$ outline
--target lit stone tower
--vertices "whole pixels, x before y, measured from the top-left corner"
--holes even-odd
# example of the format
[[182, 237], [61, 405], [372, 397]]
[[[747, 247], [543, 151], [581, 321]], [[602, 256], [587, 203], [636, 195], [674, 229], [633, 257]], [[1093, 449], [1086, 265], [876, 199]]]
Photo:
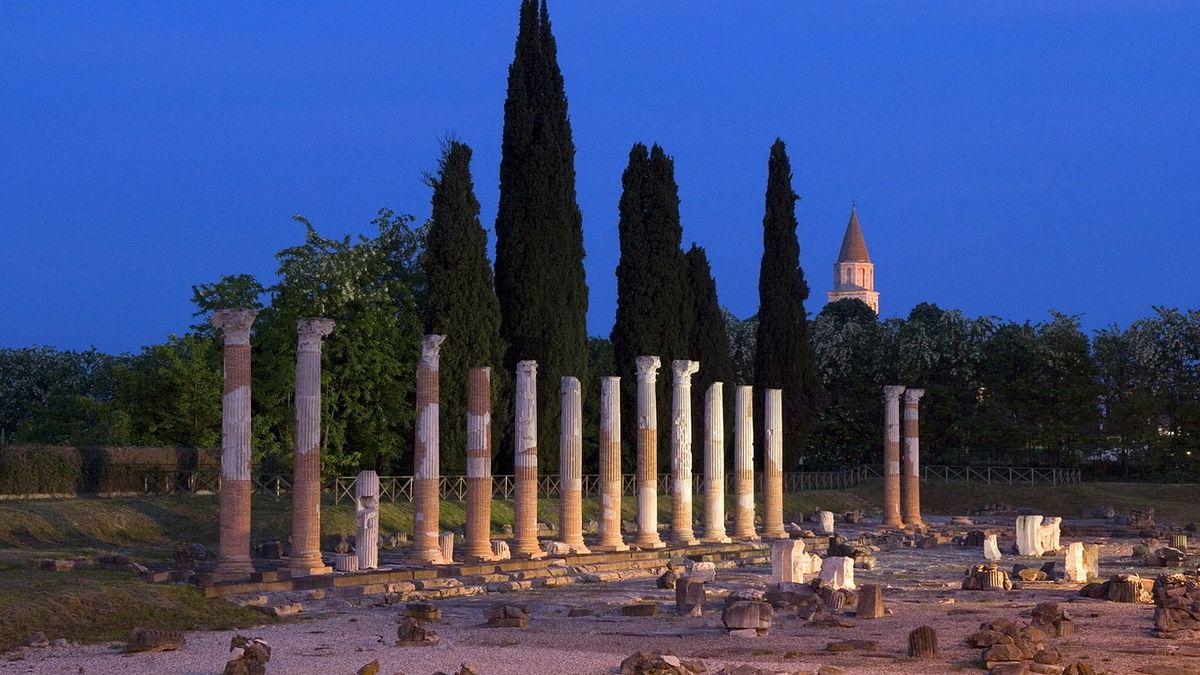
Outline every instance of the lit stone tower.
[[879, 294], [874, 288], [874, 266], [870, 259], [856, 211], [853, 206], [837, 261], [834, 267], [834, 289], [828, 293], [828, 302], [832, 303], [842, 299], [857, 299], [863, 301], [878, 314], [879, 309], [878, 302]]

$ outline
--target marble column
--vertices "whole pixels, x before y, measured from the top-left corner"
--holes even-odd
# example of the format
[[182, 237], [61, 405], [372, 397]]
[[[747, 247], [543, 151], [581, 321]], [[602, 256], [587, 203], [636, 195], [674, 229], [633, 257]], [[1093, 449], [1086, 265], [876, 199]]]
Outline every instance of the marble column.
[[545, 555], [539, 548], [537, 536], [537, 506], [538, 484], [537, 447], [537, 420], [536, 361], [527, 360], [518, 362], [516, 376], [514, 472], [513, 539], [511, 549], [513, 558], [539, 558]]
[[763, 472], [764, 518], [763, 537], [778, 539], [789, 537], [783, 526], [783, 436], [782, 413], [782, 389], [766, 389], [765, 394], [765, 434]]
[[413, 534], [410, 561], [417, 563], [446, 564], [440, 545], [440, 471], [439, 378], [440, 348], [447, 336], [441, 335], [425, 335], [422, 341], [422, 350], [417, 369], [413, 496]]
[[623, 542], [621, 531], [622, 494], [620, 400], [620, 377], [601, 377], [599, 448], [599, 496], [600, 502], [599, 541], [590, 548], [595, 551], [611, 552], [630, 550]]
[[657, 371], [662, 365], [658, 356], [639, 356], [636, 360], [637, 386], [637, 473], [636, 477], [638, 533], [634, 543], [640, 548], [665, 548], [657, 531], [657, 420], [656, 389]]
[[672, 397], [672, 431], [671, 442], [672, 464], [672, 522], [671, 543], [676, 546], [686, 546], [698, 544], [693, 531], [693, 489], [692, 470], [693, 464], [692, 441], [691, 377], [699, 370], [700, 362], [687, 360], [673, 360], [672, 365], [673, 378]]
[[920, 513], [919, 432], [918, 403], [925, 390], [908, 388], [904, 393], [903, 429], [904, 441], [903, 491], [903, 511], [902, 516], [905, 527], [925, 527]]
[[743, 540], [758, 540], [755, 530], [754, 476], [753, 463], [753, 388], [747, 384], [735, 388], [734, 453], [734, 518], [732, 538]]
[[710, 385], [705, 397], [705, 530], [701, 539], [704, 543], [728, 543], [732, 540], [726, 534], [725, 519], [724, 425], [723, 402], [723, 383], [715, 382]]
[[883, 388], [883, 400], [885, 409], [884, 444], [883, 523], [885, 527], [900, 528], [903, 523], [901, 516], [900, 437], [900, 423], [899, 400], [906, 387], [898, 385], [890, 385]]
[[214, 580], [248, 579], [253, 570], [250, 553], [251, 491], [251, 372], [250, 331], [258, 310], [246, 309], [225, 309], [214, 312], [210, 322], [224, 334], [224, 374], [223, 378], [221, 475], [219, 501], [219, 550]]
[[467, 464], [466, 522], [463, 558], [468, 561], [482, 561], [494, 559], [490, 540], [491, 530], [492, 475], [491, 468], [491, 387], [489, 366], [469, 369], [468, 378]]
[[320, 551], [321, 439], [321, 353], [323, 340], [334, 329], [334, 321], [323, 318], [301, 319], [297, 324], [298, 342], [295, 381], [295, 438], [292, 528], [292, 546], [289, 562], [289, 571], [293, 577], [331, 573], [332, 569], [324, 564]]
[[559, 530], [561, 542], [570, 547], [572, 553], [590, 553], [584, 542], [582, 531], [582, 407], [580, 381], [574, 377], [562, 377], [561, 383], [560, 452], [559, 460], [560, 468]]

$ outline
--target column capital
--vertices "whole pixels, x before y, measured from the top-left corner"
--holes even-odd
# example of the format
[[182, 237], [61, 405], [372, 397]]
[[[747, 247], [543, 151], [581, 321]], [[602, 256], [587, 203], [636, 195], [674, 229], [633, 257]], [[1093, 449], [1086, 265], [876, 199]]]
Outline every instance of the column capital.
[[438, 368], [440, 356], [440, 348], [445, 339], [447, 335], [430, 334], [422, 337], [422, 343], [420, 361], [420, 365], [434, 369]]
[[889, 385], [883, 387], [883, 401], [898, 401], [905, 390], [904, 385]]
[[657, 356], [640, 356], [635, 359], [636, 373], [638, 381], [656, 382], [657, 377], [657, 372], [661, 365], [661, 359]]
[[700, 367], [699, 361], [683, 360], [674, 360], [672, 363], [673, 374], [676, 379], [682, 381], [686, 384], [690, 384], [690, 377], [698, 371]]
[[299, 320], [297, 324], [298, 340], [298, 351], [307, 352], [320, 351], [323, 338], [331, 333], [335, 324], [333, 320], [325, 318], [307, 318]]
[[925, 389], [916, 389], [910, 388], [905, 390], [904, 394], [904, 398], [906, 405], [915, 405], [925, 394]]
[[516, 365], [516, 371], [518, 375], [536, 376], [537, 370], [537, 360], [524, 360], [518, 362]]
[[580, 393], [580, 382], [576, 377], [570, 376], [565, 376], [561, 378], [561, 393], [565, 394], [570, 393]]
[[249, 333], [258, 313], [256, 309], [239, 308], [241, 309], [224, 309], [216, 310], [210, 318], [210, 323], [223, 333], [225, 345], [249, 345]]

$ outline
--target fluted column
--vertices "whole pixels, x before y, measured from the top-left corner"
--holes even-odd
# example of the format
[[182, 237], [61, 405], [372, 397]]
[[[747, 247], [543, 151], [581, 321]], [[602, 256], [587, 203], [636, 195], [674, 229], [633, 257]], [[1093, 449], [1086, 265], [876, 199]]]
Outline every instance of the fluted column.
[[707, 543], [728, 543], [732, 540], [726, 535], [725, 522], [724, 424], [723, 409], [723, 383], [715, 382], [710, 385], [705, 397], [705, 529], [701, 540]]
[[622, 495], [620, 401], [620, 377], [602, 377], [601, 382], [599, 448], [599, 487], [600, 503], [599, 540], [591, 550], [608, 552], [629, 550], [622, 540], [621, 527]]
[[301, 319], [297, 325], [298, 341], [295, 383], [295, 443], [293, 488], [292, 547], [288, 568], [293, 577], [331, 573], [332, 569], [324, 564], [320, 553], [321, 433], [321, 353], [323, 340], [334, 329], [334, 321], [323, 318]]
[[904, 391], [904, 405], [903, 422], [904, 444], [903, 497], [903, 519], [905, 527], [925, 527], [920, 511], [919, 438], [919, 423], [918, 402], [925, 392], [923, 389], [910, 389]]
[[440, 545], [440, 439], [439, 416], [439, 372], [440, 348], [447, 336], [441, 335], [427, 335], [423, 337], [421, 357], [417, 367], [413, 497], [413, 542], [409, 558], [414, 562], [421, 563], [446, 564]]
[[691, 378], [700, 368], [699, 362], [687, 360], [673, 360], [672, 365], [673, 376], [672, 399], [672, 435], [671, 440], [672, 462], [672, 525], [671, 540], [673, 545], [685, 546], [699, 543], [693, 534], [692, 427], [691, 394]]
[[468, 561], [490, 560], [494, 558], [490, 542], [491, 528], [492, 478], [491, 465], [491, 396], [490, 367], [477, 367], [468, 371], [467, 461], [466, 523], [463, 558]]
[[735, 393], [734, 450], [734, 520], [732, 537], [736, 539], [749, 540], [757, 540], [754, 521], [755, 517], [753, 459], [753, 388], [748, 385], [737, 386]]
[[763, 472], [764, 518], [763, 536], [767, 538], [787, 538], [788, 536], [783, 526], [783, 460], [782, 389], [766, 389], [765, 394], [765, 434]]
[[514, 477], [514, 512], [512, 553], [513, 557], [536, 558], [546, 555], [539, 548], [537, 537], [537, 497], [538, 493], [536, 361], [527, 360], [518, 362], [516, 375]]
[[640, 548], [660, 548], [665, 547], [657, 531], [657, 421], [656, 388], [657, 372], [662, 364], [658, 356], [639, 356], [636, 360], [637, 388], [637, 474], [636, 478], [638, 527], [639, 531], [634, 543]]
[[584, 542], [582, 532], [582, 412], [580, 381], [574, 377], [562, 377], [561, 383], [560, 452], [559, 462], [560, 468], [559, 528], [561, 541], [569, 546], [573, 553], [590, 553]]
[[253, 571], [250, 555], [251, 490], [251, 376], [250, 331], [258, 310], [244, 309], [225, 309], [214, 312], [210, 322], [224, 335], [224, 374], [223, 379], [221, 476], [219, 502], [219, 553], [213, 578], [220, 580], [248, 578]]
[[883, 388], [883, 400], [885, 409], [884, 438], [883, 524], [886, 527], [901, 527], [903, 523], [901, 516], [900, 439], [900, 423], [899, 400], [906, 387], [898, 385], [890, 385]]

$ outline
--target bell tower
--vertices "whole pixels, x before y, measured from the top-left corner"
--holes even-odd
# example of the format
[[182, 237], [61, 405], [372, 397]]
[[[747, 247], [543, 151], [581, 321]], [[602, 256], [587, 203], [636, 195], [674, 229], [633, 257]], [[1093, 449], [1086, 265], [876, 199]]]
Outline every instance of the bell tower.
[[870, 259], [856, 211], [853, 206], [837, 260], [834, 266], [834, 287], [827, 295], [829, 303], [848, 298], [858, 299], [866, 303], [878, 315], [879, 307], [878, 302], [879, 294], [874, 287], [874, 266]]

